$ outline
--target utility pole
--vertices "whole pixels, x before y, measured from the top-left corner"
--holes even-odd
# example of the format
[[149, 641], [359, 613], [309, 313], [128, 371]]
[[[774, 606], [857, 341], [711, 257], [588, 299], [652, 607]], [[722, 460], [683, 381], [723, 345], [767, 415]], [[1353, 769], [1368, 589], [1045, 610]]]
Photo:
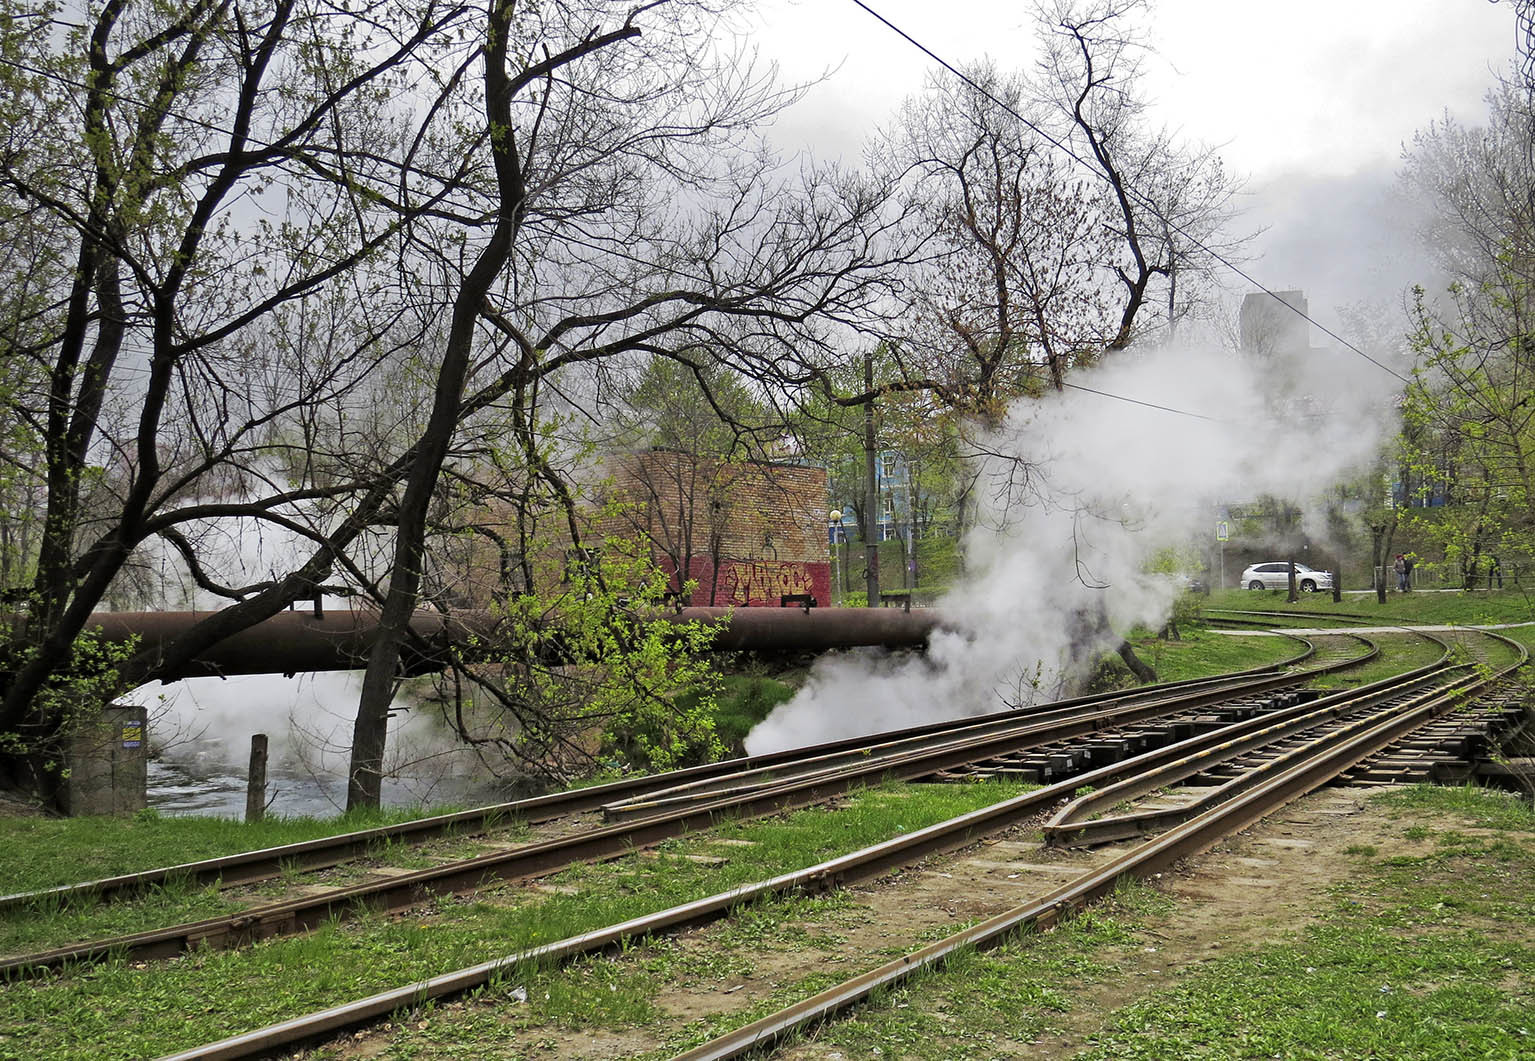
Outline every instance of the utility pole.
[[877, 508], [879, 501], [876, 473], [876, 444], [873, 393], [873, 350], [865, 354], [865, 386], [869, 399], [865, 405], [865, 472], [866, 482], [865, 527], [864, 531], [866, 563], [866, 607], [879, 607], [879, 562], [877, 534]]

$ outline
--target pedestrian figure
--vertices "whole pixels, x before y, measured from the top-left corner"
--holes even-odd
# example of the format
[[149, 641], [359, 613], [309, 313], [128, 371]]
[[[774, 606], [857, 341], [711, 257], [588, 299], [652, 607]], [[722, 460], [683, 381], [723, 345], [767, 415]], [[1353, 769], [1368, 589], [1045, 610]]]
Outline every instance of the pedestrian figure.
[[1404, 592], [1407, 588], [1407, 567], [1405, 558], [1403, 554], [1397, 554], [1394, 561], [1393, 567], [1397, 580], [1397, 591]]
[[1503, 584], [1500, 561], [1496, 556], [1492, 556], [1490, 562], [1488, 572], [1488, 587], [1490, 591], [1494, 586], [1495, 579], [1497, 588], [1501, 589]]
[[1411, 588], [1411, 576], [1414, 566], [1414, 561], [1410, 555], [1403, 556], [1402, 592], [1408, 592]]

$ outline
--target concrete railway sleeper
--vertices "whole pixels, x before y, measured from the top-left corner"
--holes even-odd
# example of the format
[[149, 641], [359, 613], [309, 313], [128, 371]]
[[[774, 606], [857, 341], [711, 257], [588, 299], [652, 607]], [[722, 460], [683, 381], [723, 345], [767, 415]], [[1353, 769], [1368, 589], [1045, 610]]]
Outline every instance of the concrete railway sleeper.
[[[0, 976], [26, 976], [67, 965], [98, 961], [112, 956], [141, 961], [173, 957], [195, 947], [231, 948], [270, 937], [306, 932], [333, 919], [366, 910], [395, 911], [444, 895], [473, 891], [488, 881], [524, 879], [546, 875], [575, 863], [611, 858], [691, 830], [706, 828], [722, 818], [761, 815], [809, 806], [862, 785], [888, 780], [912, 780], [1065, 737], [1089, 735], [1113, 726], [1158, 717], [1178, 707], [1217, 705], [1232, 694], [1225, 688], [1212, 691], [1194, 689], [1179, 697], [1127, 703], [1041, 723], [1026, 717], [1009, 729], [986, 728], [980, 735], [947, 740], [944, 733], [892, 754], [859, 757], [856, 763], [771, 785], [715, 794], [713, 799], [620, 824], [298, 898], [259, 906], [216, 918], [66, 946], [0, 960]], [[1282, 674], [1242, 685], [1243, 693], [1286, 688], [1300, 679]]]
[[[284, 873], [328, 868], [364, 855], [378, 843], [418, 842], [445, 835], [474, 835], [511, 821], [534, 824], [594, 810], [694, 782], [736, 775], [743, 771], [792, 767], [810, 757], [847, 753], [849, 760], [866, 757], [867, 750], [878, 744], [934, 736], [987, 723], [1016, 724], [1022, 716], [1017, 711], [1003, 711], [840, 740], [806, 748], [793, 749], [632, 778], [317, 839], [35, 891], [0, 896], [0, 912], [42, 904], [52, 906], [82, 899], [107, 900], [131, 897], [168, 882], [233, 887], [270, 879]], [[1292, 637], [1304, 647], [1299, 654], [1277, 663], [1229, 674], [1075, 698], [1040, 705], [1023, 714], [1061, 713], [1098, 705], [1165, 697], [1171, 692], [1241, 687], [1250, 679], [1275, 674], [1299, 664], [1315, 654], [1310, 641]]]
[[1493, 753], [1497, 743], [1520, 728], [1527, 716], [1521, 696], [1514, 692], [1500, 694], [1496, 692], [1471, 704], [1465, 704], [1370, 757], [1340, 777], [1338, 783], [1362, 786], [1426, 782], [1458, 784], [1482, 780], [1502, 781]]
[[[1177, 744], [1156, 749], [958, 817], [810, 867], [528, 951], [521, 952], [178, 1053], [170, 1061], [260, 1056], [356, 1029], [434, 1000], [456, 996], [512, 974], [527, 962], [563, 962], [583, 954], [610, 951], [651, 934], [673, 931], [727, 916], [732, 909], [758, 898], [838, 887], [887, 874], [933, 854], [954, 850], [1013, 826], [1072, 796], [1083, 785], [1108, 785], [1215, 748], [1248, 734], [1317, 710], [1309, 702], [1231, 724], [1220, 730], [1195, 734]], [[1369, 754], [1364, 738], [1388, 739], [1372, 728], [1340, 751], [1334, 744], [1255, 790], [1242, 794], [1222, 806], [1011, 911], [817, 997], [682, 1056], [687, 1057], [727, 1057], [769, 1046], [783, 1032], [829, 1016], [838, 1007], [856, 1002], [880, 984], [893, 983], [917, 964], [930, 964], [964, 946], [994, 942], [1024, 924], [1046, 925], [1110, 889], [1122, 875], [1150, 872], [1217, 842], [1221, 837], [1252, 823], [1271, 809], [1321, 784], [1342, 765]], [[1390, 680], [1349, 695], [1369, 695]]]

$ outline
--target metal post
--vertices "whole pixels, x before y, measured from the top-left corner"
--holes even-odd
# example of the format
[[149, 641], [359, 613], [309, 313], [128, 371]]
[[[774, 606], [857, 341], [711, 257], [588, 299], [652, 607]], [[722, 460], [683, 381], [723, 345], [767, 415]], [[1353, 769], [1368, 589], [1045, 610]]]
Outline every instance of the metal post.
[[829, 594], [833, 602], [840, 605], [841, 601], [839, 594], [839, 571], [840, 567], [838, 552], [843, 534], [841, 527], [842, 513], [840, 509], [832, 509], [829, 513], [830, 521], [836, 524], [837, 530], [831, 533], [831, 539], [832, 581]]
[[876, 537], [879, 496], [875, 467], [876, 455], [876, 443], [873, 396], [873, 355], [872, 350], [865, 355], [865, 382], [869, 400], [865, 406], [865, 467], [867, 500], [865, 510], [866, 607], [878, 608], [880, 587], [878, 544]]
[[263, 821], [266, 804], [266, 781], [268, 750], [268, 737], [264, 734], [254, 734], [251, 739], [245, 819], [247, 823]]

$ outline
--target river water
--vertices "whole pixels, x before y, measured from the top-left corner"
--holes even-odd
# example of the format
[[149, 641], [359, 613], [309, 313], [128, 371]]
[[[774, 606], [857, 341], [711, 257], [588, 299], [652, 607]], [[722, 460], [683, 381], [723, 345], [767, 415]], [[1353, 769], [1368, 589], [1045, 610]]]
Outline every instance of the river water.
[[[198, 815], [241, 818], [245, 814], [247, 786], [244, 766], [221, 761], [215, 751], [204, 757], [153, 758], [148, 765], [148, 805], [160, 813], [170, 815]], [[269, 766], [267, 784], [268, 814], [274, 816], [328, 818], [338, 816], [345, 808], [346, 785], [344, 776], [318, 774], [308, 771]], [[510, 799], [508, 786], [489, 778], [451, 776], [439, 778], [385, 778], [382, 788], [382, 803], [388, 807], [478, 806]]]
[[[149, 737], [154, 752], [149, 766], [148, 804], [161, 813], [243, 817], [246, 803], [246, 778], [251, 734], [265, 733], [270, 741], [267, 793], [270, 815], [332, 817], [344, 810], [349, 746], [360, 676], [347, 671], [285, 678], [279, 675], [247, 675], [227, 679], [199, 678], [138, 689], [127, 697], [145, 705], [149, 713]], [[382, 799], [385, 806], [479, 805], [501, 801], [511, 785], [490, 775], [471, 752], [456, 743], [433, 708], [400, 699], [391, 715]]]

